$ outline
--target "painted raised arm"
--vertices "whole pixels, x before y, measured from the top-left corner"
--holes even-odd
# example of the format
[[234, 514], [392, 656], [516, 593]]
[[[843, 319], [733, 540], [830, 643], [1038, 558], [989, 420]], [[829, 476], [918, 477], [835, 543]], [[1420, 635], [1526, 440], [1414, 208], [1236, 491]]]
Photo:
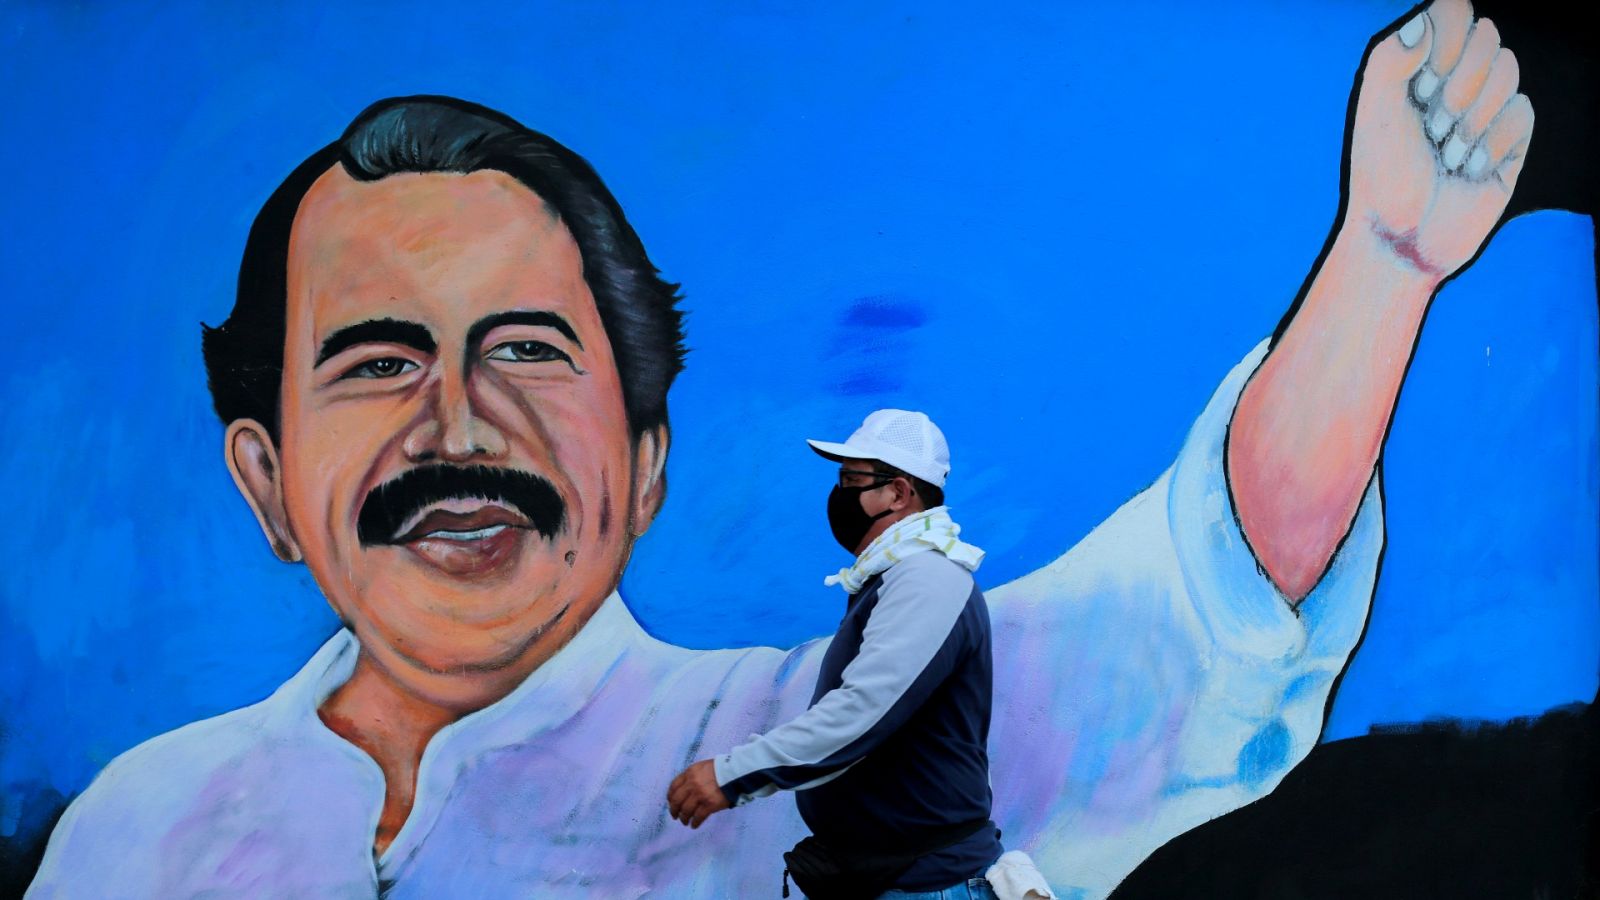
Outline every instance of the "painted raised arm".
[[1292, 602], [1298, 602], [1317, 584], [1347, 532], [1374, 470], [1425, 314], [1441, 283], [1474, 259], [1504, 211], [1528, 151], [1533, 125], [1533, 107], [1518, 87], [1518, 64], [1489, 19], [1475, 20], [1466, 0], [1438, 0], [1372, 44], [1361, 71], [1349, 134], [1344, 208], [1329, 246], [1283, 333], [1242, 395], [1230, 429], [1227, 457], [1229, 483], [1241, 526], [1262, 567]]

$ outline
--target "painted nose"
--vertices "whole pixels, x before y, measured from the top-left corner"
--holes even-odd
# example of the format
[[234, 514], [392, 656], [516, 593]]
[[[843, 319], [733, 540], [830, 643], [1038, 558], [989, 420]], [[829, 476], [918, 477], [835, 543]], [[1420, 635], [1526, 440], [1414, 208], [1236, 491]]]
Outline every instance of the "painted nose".
[[446, 378], [441, 380], [434, 393], [428, 414], [408, 435], [403, 448], [408, 458], [415, 462], [441, 461], [465, 464], [493, 461], [505, 457], [507, 442], [502, 432], [492, 421], [483, 416], [469, 386], [462, 379]]

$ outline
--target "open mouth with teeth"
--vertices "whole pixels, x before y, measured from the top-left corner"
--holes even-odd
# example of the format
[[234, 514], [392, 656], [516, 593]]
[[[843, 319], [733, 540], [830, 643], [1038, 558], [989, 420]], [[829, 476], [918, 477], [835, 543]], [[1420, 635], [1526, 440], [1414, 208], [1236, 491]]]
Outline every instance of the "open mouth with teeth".
[[396, 550], [450, 576], [479, 577], [509, 568], [536, 540], [544, 550], [543, 543], [556, 541], [565, 529], [566, 510], [563, 498], [549, 480], [533, 472], [498, 467], [434, 464], [410, 469], [370, 490], [355, 516], [356, 537], [363, 546], [384, 552]]
[[463, 576], [487, 575], [505, 567], [514, 561], [533, 525], [524, 517], [508, 507], [480, 499], [458, 499], [439, 503], [420, 511], [401, 526], [389, 543], [404, 547], [430, 565], [452, 575]]
[[403, 544], [422, 539], [452, 540], [465, 542], [490, 537], [508, 529], [525, 529], [531, 526], [526, 518], [506, 507], [480, 500], [461, 500], [443, 502], [420, 512], [402, 526], [392, 539], [392, 543]]

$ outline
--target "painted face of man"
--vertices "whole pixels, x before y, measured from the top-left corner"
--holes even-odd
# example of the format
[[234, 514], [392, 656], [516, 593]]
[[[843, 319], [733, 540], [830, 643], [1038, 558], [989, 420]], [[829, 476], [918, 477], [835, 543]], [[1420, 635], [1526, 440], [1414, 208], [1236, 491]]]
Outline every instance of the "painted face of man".
[[[281, 418], [277, 445], [257, 434], [255, 422], [236, 423], [229, 430], [230, 465], [281, 555], [302, 556], [331, 603], [380, 666], [399, 674], [501, 677], [498, 673], [527, 673], [581, 627], [619, 580], [635, 536], [645, 530], [659, 506], [667, 432], [657, 428], [635, 439], [628, 423], [618, 370], [575, 243], [564, 223], [538, 196], [504, 172], [399, 175], [358, 183], [336, 167], [321, 177], [302, 201], [291, 232]], [[437, 698], [471, 704], [476, 697]]]

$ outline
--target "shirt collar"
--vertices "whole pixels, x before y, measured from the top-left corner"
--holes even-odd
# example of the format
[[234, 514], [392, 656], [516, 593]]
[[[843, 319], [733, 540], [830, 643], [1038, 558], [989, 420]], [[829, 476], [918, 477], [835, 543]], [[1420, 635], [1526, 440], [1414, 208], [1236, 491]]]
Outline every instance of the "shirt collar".
[[[443, 728], [429, 744], [449, 747], [453, 755], [479, 752], [523, 740], [561, 725], [584, 707], [621, 659], [654, 640], [644, 632], [618, 594], [613, 591], [572, 639], [504, 698]], [[274, 693], [267, 703], [273, 716], [289, 727], [308, 725], [332, 735], [320, 721], [317, 708], [353, 674], [360, 643], [349, 629], [341, 629], [315, 653], [309, 662]]]

